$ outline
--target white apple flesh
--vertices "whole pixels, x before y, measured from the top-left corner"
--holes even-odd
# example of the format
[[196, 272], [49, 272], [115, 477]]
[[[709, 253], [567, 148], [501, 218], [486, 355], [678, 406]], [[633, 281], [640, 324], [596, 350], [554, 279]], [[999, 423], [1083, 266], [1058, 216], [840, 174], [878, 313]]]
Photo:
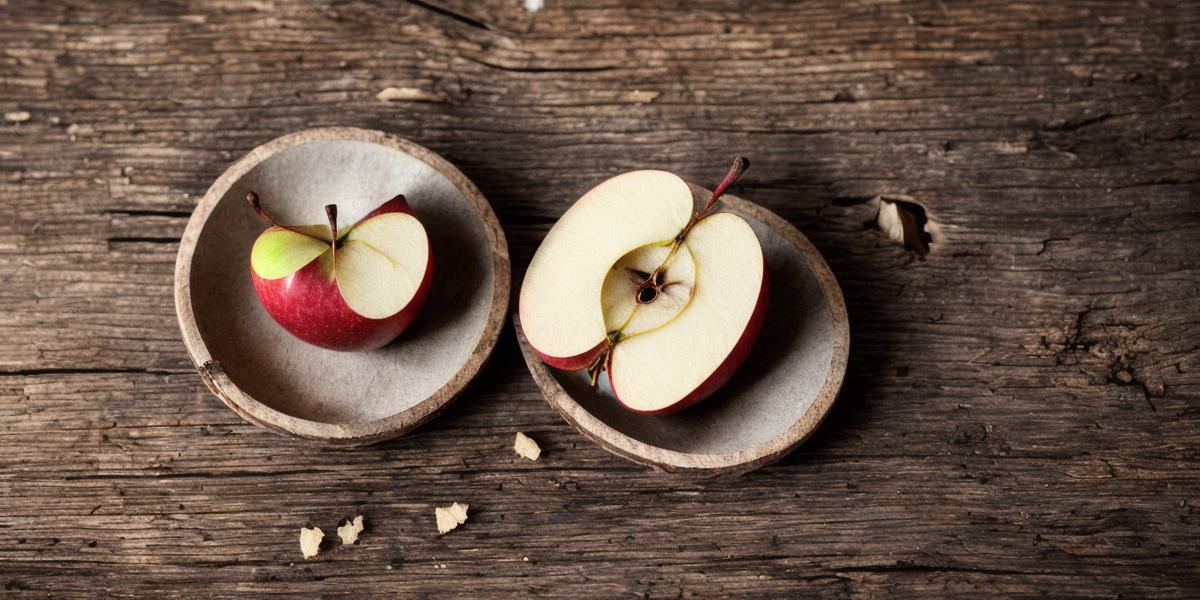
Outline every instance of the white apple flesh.
[[761, 246], [750, 225], [734, 214], [709, 212], [714, 202], [743, 169], [746, 163], [738, 161], [703, 210], [693, 215], [694, 199], [688, 184], [676, 175], [661, 171], [638, 171], [613, 177], [584, 194], [557, 222], [534, 255], [521, 288], [519, 310], [522, 328], [533, 349], [550, 365], [567, 370], [592, 369], [593, 382], [601, 369], [606, 371], [617, 400], [635, 412], [664, 413], [676, 411], [707, 397], [724, 384], [744, 361], [760, 331], [766, 310], [769, 285]]

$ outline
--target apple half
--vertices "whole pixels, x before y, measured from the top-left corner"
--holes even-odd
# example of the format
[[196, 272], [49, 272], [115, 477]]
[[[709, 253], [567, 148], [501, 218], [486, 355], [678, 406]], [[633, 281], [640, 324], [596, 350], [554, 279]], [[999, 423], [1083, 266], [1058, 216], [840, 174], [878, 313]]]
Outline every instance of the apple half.
[[745, 359], [761, 329], [767, 308], [769, 284], [762, 247], [750, 225], [736, 214], [713, 212], [717, 200], [748, 166], [748, 160], [739, 157], [703, 209], [694, 213], [694, 196], [688, 184], [676, 174], [652, 169], [621, 174], [598, 185], [575, 202], [552, 228], [533, 256], [520, 291], [519, 310], [521, 326], [531, 346], [547, 364], [565, 370], [588, 369], [594, 386], [601, 371], [607, 372], [615, 397], [629, 409], [643, 413], [671, 413], [706, 398], [727, 382]]
[[336, 205], [325, 206], [329, 224], [289, 226], [278, 223], [263, 211], [258, 195], [250, 191], [246, 200], [271, 227], [258, 236], [251, 251], [250, 268], [253, 284], [265, 310], [279, 325], [303, 341], [332, 350], [355, 351], [378, 349], [392, 341], [412, 323], [428, 297], [433, 271], [432, 249], [425, 229], [401, 194], [379, 206], [349, 228], [338, 230]]

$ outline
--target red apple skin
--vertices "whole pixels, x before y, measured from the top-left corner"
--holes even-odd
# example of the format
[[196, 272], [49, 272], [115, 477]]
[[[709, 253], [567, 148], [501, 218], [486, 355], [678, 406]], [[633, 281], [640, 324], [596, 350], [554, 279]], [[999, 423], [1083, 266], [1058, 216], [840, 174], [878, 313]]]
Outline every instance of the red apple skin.
[[726, 358], [711, 375], [694, 390], [675, 404], [653, 411], [645, 411], [632, 408], [620, 400], [615, 387], [612, 383], [612, 372], [608, 372], [610, 384], [617, 399], [626, 408], [636, 413], [662, 415], [674, 413], [690, 406], [710, 396], [725, 384], [745, 361], [761, 331], [768, 308], [770, 291], [769, 276], [764, 262], [762, 283], [757, 303], [742, 335]]
[[[318, 258], [289, 276], [276, 279], [262, 279], [251, 269], [251, 277], [256, 291], [265, 310], [284, 329], [304, 341], [317, 346], [336, 351], [361, 351], [377, 349], [389, 343], [402, 333], [415, 319], [427, 299], [433, 277], [433, 255], [430, 247], [429, 260], [421, 283], [409, 304], [396, 314], [384, 319], [370, 319], [355, 313], [345, 302], [332, 275], [327, 259]], [[364, 219], [388, 212], [414, 213], [402, 196], [397, 196], [368, 214]]]
[[557, 357], [545, 354], [535, 348], [534, 350], [544, 362], [558, 369], [569, 371], [575, 371], [588, 368], [604, 350], [607, 344], [606, 340], [602, 340], [597, 346], [583, 353], [569, 357]]

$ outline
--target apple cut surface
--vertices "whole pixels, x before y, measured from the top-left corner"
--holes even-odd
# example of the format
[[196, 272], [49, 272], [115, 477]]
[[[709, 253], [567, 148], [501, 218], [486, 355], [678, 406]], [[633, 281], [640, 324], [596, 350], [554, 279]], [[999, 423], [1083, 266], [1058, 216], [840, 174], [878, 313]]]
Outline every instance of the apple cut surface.
[[354, 226], [343, 238], [344, 244], [336, 251], [335, 264], [337, 284], [346, 304], [356, 313], [368, 319], [385, 319], [397, 313], [410, 303], [423, 281], [429, 259], [429, 242], [423, 226], [410, 214], [394, 212], [371, 217]]
[[[687, 243], [681, 243], [674, 255], [670, 256], [671, 244], [663, 244], [641, 247], [626, 255], [611, 268], [605, 279], [602, 295], [606, 331], [621, 331], [624, 337], [647, 332], [667, 324], [687, 306], [691, 298], [696, 279], [695, 263]], [[652, 302], [638, 303], [639, 286], [666, 260], [662, 275], [664, 283], [661, 293], [656, 293]]]
[[328, 242], [285, 229], [272, 228], [265, 232], [256, 240], [251, 253], [251, 265], [255, 273], [266, 279], [278, 279], [292, 274], [311, 262], [330, 248]]
[[577, 201], [552, 228], [531, 261], [520, 292], [519, 311], [522, 326], [531, 345], [548, 363], [563, 369], [578, 369], [587, 366], [605, 347], [607, 332], [602, 296], [605, 273], [627, 254], [644, 246], [670, 243], [692, 217], [693, 195], [687, 184], [679, 176], [663, 171], [645, 170], [618, 175], [596, 186]]
[[744, 359], [760, 327], [767, 300], [765, 264], [761, 247], [753, 230], [742, 218], [728, 213], [717, 213], [701, 220], [692, 228], [686, 240], [695, 268], [695, 287], [688, 305], [670, 320], [669, 326], [622, 338], [614, 347], [609, 377], [616, 397], [630, 409], [640, 412], [659, 412], [678, 409], [703, 398], [724, 383]]

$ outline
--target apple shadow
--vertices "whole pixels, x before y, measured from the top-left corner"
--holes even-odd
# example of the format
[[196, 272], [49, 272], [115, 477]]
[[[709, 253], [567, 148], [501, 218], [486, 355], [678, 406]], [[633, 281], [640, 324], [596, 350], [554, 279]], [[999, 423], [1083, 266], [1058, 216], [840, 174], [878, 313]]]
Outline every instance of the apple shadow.
[[436, 332], [459, 319], [470, 308], [472, 300], [479, 297], [481, 286], [489, 281], [490, 271], [489, 257], [477, 251], [478, 235], [467, 232], [460, 222], [439, 214], [434, 214], [438, 206], [424, 208], [416, 214], [426, 228], [432, 249], [433, 267], [433, 276], [429, 293], [421, 313], [408, 329], [384, 348], [392, 348], [398, 345], [417, 342], [428, 338]]

